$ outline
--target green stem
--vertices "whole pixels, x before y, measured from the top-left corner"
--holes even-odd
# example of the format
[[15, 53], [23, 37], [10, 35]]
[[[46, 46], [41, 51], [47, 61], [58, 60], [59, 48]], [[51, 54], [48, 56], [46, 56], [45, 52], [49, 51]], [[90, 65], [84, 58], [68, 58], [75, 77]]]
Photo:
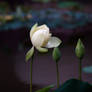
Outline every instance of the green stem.
[[79, 80], [82, 80], [82, 62], [80, 58], [79, 65]]
[[57, 88], [59, 88], [59, 74], [58, 63], [56, 63], [56, 67], [57, 77]]
[[32, 70], [33, 66], [32, 68], [33, 62], [33, 57], [32, 55], [32, 60], [30, 64], [30, 92], [32, 92]]

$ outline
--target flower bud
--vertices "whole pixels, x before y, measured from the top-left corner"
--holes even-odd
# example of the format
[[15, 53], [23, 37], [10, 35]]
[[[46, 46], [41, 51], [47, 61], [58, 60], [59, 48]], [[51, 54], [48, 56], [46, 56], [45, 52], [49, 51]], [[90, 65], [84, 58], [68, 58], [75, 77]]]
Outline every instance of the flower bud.
[[56, 60], [56, 64], [60, 59], [61, 55], [59, 48], [54, 48], [53, 53], [53, 58], [55, 62]]
[[75, 49], [76, 56], [80, 59], [82, 59], [85, 53], [85, 49], [83, 44], [81, 40], [79, 39], [77, 43], [77, 45]]

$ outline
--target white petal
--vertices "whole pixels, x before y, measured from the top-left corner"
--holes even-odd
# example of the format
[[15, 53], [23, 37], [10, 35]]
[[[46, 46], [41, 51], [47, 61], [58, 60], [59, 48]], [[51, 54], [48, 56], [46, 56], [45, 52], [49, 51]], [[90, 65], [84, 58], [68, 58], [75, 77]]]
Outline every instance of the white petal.
[[47, 30], [49, 33], [49, 27], [48, 29], [47, 25], [43, 24], [45, 25], [38, 26], [37, 29], [37, 30], [41, 30], [39, 29], [43, 30]]
[[30, 31], [30, 36], [32, 39], [32, 35], [37, 31], [36, 29], [38, 25], [36, 22], [35, 26], [34, 24]]
[[[42, 47], [44, 44], [46, 45], [48, 41], [50, 37], [50, 35], [47, 30], [41, 30], [43, 29], [36, 31], [33, 35], [31, 39], [33, 46], [38, 47]], [[45, 43], [46, 43], [46, 44], [45, 44]]]
[[51, 48], [58, 47], [61, 43], [62, 42], [59, 38], [55, 37], [51, 37], [46, 46], [44, 47]]

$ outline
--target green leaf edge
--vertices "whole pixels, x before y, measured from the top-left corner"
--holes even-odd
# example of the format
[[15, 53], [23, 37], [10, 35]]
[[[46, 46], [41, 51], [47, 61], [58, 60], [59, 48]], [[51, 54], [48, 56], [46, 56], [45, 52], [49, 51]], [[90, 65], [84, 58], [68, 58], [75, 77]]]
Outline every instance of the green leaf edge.
[[52, 87], [53, 89], [55, 85], [50, 85], [48, 86], [43, 88], [36, 91], [37, 92], [48, 92]]

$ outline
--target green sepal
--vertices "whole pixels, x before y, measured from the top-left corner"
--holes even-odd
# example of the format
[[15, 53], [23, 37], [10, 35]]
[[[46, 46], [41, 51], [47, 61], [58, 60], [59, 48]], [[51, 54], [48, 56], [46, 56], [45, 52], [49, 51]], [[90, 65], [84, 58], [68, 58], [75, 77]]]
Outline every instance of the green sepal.
[[54, 61], [56, 61], [56, 63], [60, 60], [61, 56], [61, 54], [59, 48], [57, 48], [57, 47], [53, 49], [53, 53], [52, 58], [53, 56]]
[[35, 48], [41, 53], [47, 53], [48, 51], [48, 49], [47, 48], [37, 47]]
[[56, 85], [50, 85], [46, 87], [38, 90], [35, 92], [50, 92], [48, 91]]
[[34, 54], [34, 47], [33, 47], [27, 52], [26, 57], [26, 63]]

